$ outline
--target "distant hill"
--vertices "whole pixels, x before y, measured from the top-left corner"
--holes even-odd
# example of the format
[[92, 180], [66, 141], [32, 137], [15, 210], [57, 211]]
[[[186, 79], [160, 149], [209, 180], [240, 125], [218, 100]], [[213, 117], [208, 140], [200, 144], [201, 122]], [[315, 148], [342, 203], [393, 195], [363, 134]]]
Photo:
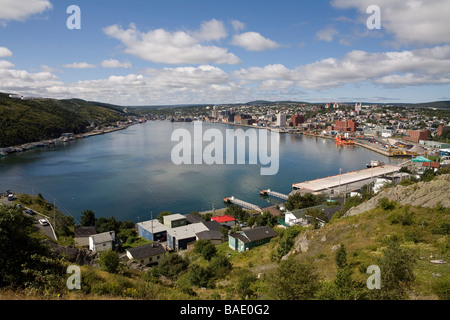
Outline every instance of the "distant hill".
[[413, 104], [414, 107], [427, 108], [429, 108], [434, 109], [432, 108], [439, 109], [450, 109], [450, 101], [435, 101], [437, 102], [433, 102], [423, 103]]
[[79, 99], [62, 100], [50, 99], [33, 99], [25, 100], [14, 98], [10, 98], [8, 94], [0, 93], [0, 148], [1, 148], [49, 139], [58, 138], [63, 132], [71, 132], [78, 134], [87, 132], [89, 126], [106, 125], [125, 120], [125, 114], [122, 107], [93, 102], [89, 102]]

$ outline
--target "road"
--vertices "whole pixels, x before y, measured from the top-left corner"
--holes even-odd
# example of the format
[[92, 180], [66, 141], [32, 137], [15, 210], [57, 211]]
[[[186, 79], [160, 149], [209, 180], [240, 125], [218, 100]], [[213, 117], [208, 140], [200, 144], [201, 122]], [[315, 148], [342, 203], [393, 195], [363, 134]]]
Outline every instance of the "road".
[[[37, 232], [42, 231], [45, 235], [51, 239], [56, 241], [57, 240], [53, 228], [50, 223], [46, 216], [34, 210], [33, 211], [37, 214], [32, 216], [34, 221], [34, 226]], [[13, 202], [8, 200], [6, 197], [1, 197], [0, 200], [0, 205], [4, 205], [9, 206], [13, 205]], [[46, 219], [49, 224], [44, 226], [39, 223], [39, 219]], [[32, 208], [25, 207], [24, 206], [23, 210], [24, 214], [29, 215], [24, 211]]]

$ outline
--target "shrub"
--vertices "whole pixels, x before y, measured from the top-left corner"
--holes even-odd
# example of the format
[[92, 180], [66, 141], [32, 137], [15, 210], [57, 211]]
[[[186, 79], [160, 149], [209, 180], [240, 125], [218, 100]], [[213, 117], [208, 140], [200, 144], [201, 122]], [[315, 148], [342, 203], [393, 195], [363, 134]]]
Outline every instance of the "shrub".
[[202, 255], [205, 260], [209, 261], [216, 255], [217, 251], [216, 247], [213, 245], [209, 243], [207, 245], [203, 247], [202, 251]]
[[119, 258], [116, 252], [110, 250], [106, 250], [99, 253], [99, 261], [100, 269], [106, 271], [110, 273], [115, 273], [118, 271], [119, 265]]
[[432, 233], [435, 234], [443, 235], [450, 234], [450, 222], [448, 221], [442, 221], [437, 227], [433, 228]]
[[210, 282], [210, 281], [212, 277], [211, 273], [205, 268], [195, 264], [191, 266], [189, 272], [188, 270], [187, 278], [192, 285], [200, 287], [213, 287], [213, 282]]
[[379, 200], [378, 205], [385, 211], [394, 209], [396, 205], [396, 202], [394, 201], [390, 201], [385, 197], [384, 197]]
[[208, 267], [208, 271], [215, 277], [218, 278], [222, 278], [226, 276], [232, 269], [232, 265], [228, 258], [224, 255], [218, 255], [212, 259]]
[[160, 264], [158, 268], [159, 273], [169, 278], [174, 279], [177, 277], [184, 271], [188, 268], [189, 264], [189, 260], [188, 258], [184, 258], [175, 253], [172, 253], [167, 256]]
[[440, 300], [450, 300], [450, 280], [445, 278], [440, 278], [433, 283], [432, 288], [433, 292], [437, 295]]
[[401, 181], [400, 180], [399, 185], [404, 186], [409, 186], [415, 184], [415, 182], [410, 179], [405, 179]]

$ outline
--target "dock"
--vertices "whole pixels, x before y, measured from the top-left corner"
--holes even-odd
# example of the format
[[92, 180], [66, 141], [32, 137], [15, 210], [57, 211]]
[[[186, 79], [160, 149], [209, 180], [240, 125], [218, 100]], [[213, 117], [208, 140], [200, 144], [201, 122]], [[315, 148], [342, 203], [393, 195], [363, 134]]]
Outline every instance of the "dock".
[[283, 200], [287, 200], [289, 196], [289, 195], [284, 194], [268, 189], [266, 190], [261, 190], [260, 193], [262, 195], [266, 195], [278, 198]]
[[398, 172], [401, 168], [401, 166], [384, 165], [377, 167], [355, 171], [319, 179], [307, 181], [299, 183], [294, 183], [291, 187], [295, 190], [303, 190], [308, 192], [317, 193], [325, 192], [337, 189], [339, 193], [341, 187], [346, 187], [350, 185], [362, 185], [370, 182], [375, 178]]
[[241, 207], [245, 209], [258, 211], [262, 213], [262, 209], [258, 206], [242, 200], [237, 199], [234, 196], [230, 197], [224, 198], [224, 202], [234, 204]]

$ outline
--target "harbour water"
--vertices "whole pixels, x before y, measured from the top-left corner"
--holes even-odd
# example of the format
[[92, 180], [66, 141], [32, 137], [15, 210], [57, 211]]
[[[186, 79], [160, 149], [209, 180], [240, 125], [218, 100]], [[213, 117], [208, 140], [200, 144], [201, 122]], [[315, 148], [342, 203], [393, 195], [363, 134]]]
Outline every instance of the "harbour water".
[[[171, 160], [171, 151], [177, 143], [171, 141], [172, 132], [182, 127], [192, 131], [193, 123], [171, 123], [167, 121], [149, 121], [121, 131], [55, 145], [47, 148], [37, 149], [0, 158], [0, 191], [11, 190], [15, 192], [34, 194], [41, 193], [50, 203], [56, 198], [56, 205], [64, 213], [72, 216], [79, 222], [82, 210], [92, 209], [98, 218], [114, 216], [117, 220], [145, 221], [163, 211], [186, 214], [192, 211], [203, 211], [224, 207], [223, 198], [232, 196], [263, 207], [270, 206], [272, 199], [261, 198], [259, 190], [270, 189], [287, 194], [291, 192], [293, 183], [339, 174], [340, 169], [344, 172], [363, 169], [372, 159], [395, 165], [402, 160], [386, 157], [357, 146], [348, 147], [336, 146], [333, 140], [316, 138], [293, 134], [280, 134], [279, 171], [275, 176], [261, 176], [260, 165], [175, 165]], [[237, 129], [233, 126], [220, 124], [203, 123], [204, 129], [213, 128], [220, 129], [225, 137], [225, 129]]]

